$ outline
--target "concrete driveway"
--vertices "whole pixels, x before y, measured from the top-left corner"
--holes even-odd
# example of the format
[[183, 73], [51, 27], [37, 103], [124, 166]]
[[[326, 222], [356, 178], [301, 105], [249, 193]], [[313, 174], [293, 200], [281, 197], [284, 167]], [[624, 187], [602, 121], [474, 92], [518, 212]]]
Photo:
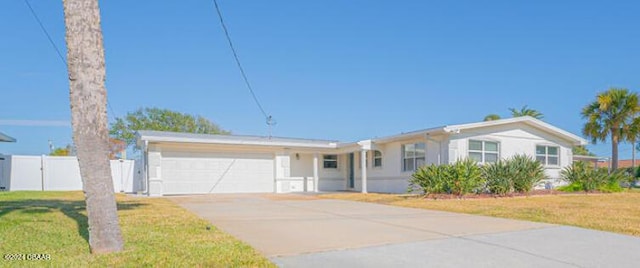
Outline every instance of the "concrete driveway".
[[350, 201], [319, 199], [311, 195], [281, 194], [219, 194], [212, 195], [168, 197], [172, 201], [210, 221], [216, 226], [248, 243], [281, 267], [406, 267], [413, 266], [458, 267], [462, 266], [489, 267], [640, 267], [640, 238], [572, 227], [427, 210], [406, 208]]

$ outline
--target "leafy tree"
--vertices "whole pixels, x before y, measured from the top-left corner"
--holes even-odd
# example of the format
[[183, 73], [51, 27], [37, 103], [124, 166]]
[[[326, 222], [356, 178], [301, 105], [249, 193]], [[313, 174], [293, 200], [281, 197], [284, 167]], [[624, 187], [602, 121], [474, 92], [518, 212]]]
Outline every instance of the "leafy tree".
[[122, 251], [124, 247], [118, 216], [108, 153], [109, 149], [106, 108], [107, 104], [107, 96], [105, 86], [105, 78], [106, 74], [103, 41], [98, 0], [63, 0], [66, 35], [68, 76], [70, 89], [70, 96], [73, 138], [76, 147], [86, 205], [89, 240], [89, 245], [92, 253], [106, 253]]
[[118, 139], [110, 138], [109, 139], [109, 158], [112, 159], [117, 159], [119, 154], [121, 158], [126, 158], [122, 155], [125, 154], [125, 153], [127, 146], [126, 142]]
[[53, 156], [68, 156], [70, 155], [70, 151], [69, 148], [56, 148], [48, 155]]
[[49, 155], [52, 156], [71, 156], [76, 155], [76, 150], [73, 145], [69, 144], [64, 147], [59, 147], [52, 150]]
[[574, 146], [572, 149], [572, 153], [575, 155], [595, 156], [595, 154], [590, 151], [584, 146], [580, 145], [581, 146]]
[[540, 112], [536, 110], [528, 108], [528, 106], [526, 105], [519, 110], [518, 110], [514, 108], [508, 108], [511, 112], [513, 117], [531, 116], [532, 117], [538, 119], [543, 119], [544, 115]]
[[634, 117], [631, 121], [631, 123], [623, 127], [622, 134], [624, 136], [624, 140], [629, 142], [631, 144], [632, 148], [632, 159], [631, 168], [633, 169], [635, 168], [636, 156], [636, 142], [640, 133], [640, 117]]
[[626, 89], [622, 88], [611, 88], [607, 91], [597, 94], [596, 100], [590, 103], [583, 108], [581, 114], [583, 118], [587, 120], [582, 131], [585, 136], [589, 137], [594, 145], [598, 141], [604, 142], [608, 136], [611, 138], [612, 150], [612, 169], [616, 170], [618, 166], [618, 143], [628, 138], [629, 134], [625, 132], [630, 131], [630, 127], [635, 117], [640, 111], [637, 93], [633, 93]]
[[134, 145], [136, 141], [135, 133], [139, 130], [149, 130], [164, 131], [209, 134], [229, 134], [230, 132], [224, 130], [214, 123], [203, 117], [199, 116], [195, 116], [166, 109], [162, 109], [153, 107], [155, 108], [141, 108], [133, 112], [128, 113], [124, 118], [118, 118], [111, 124], [110, 135], [114, 138], [125, 141], [127, 145]]
[[499, 115], [495, 114], [490, 114], [486, 116], [485, 116], [483, 121], [489, 121], [498, 120], [502, 118]]

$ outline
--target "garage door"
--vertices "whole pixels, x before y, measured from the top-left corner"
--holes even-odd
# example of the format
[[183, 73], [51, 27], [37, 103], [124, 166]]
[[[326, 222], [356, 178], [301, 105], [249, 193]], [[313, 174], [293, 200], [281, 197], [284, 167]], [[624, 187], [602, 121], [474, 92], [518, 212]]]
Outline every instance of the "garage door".
[[274, 192], [274, 158], [272, 154], [234, 153], [206, 153], [162, 152], [162, 166], [163, 194], [191, 194], [214, 193], [251, 193]]

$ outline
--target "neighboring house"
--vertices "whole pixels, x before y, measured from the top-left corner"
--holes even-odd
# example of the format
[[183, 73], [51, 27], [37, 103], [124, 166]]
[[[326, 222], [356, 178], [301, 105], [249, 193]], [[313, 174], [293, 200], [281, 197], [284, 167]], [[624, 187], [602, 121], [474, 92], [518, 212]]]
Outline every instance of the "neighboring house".
[[595, 156], [583, 155], [573, 155], [573, 161], [576, 162], [585, 162], [591, 165], [595, 168], [610, 168], [610, 164], [607, 158]]
[[519, 154], [526, 154], [541, 161], [551, 182], [558, 183], [560, 170], [572, 162], [572, 146], [587, 144], [586, 140], [573, 134], [531, 117], [518, 117], [493, 121], [437, 127], [385, 137], [346, 143], [334, 141], [228, 135], [210, 135], [147, 131], [139, 131], [138, 136], [138, 145], [143, 151], [147, 192], [151, 196], [178, 194], [274, 192], [321, 191], [337, 191], [344, 190], [400, 193], [406, 192], [411, 174], [422, 165], [452, 163], [459, 159], [471, 158], [481, 163], [493, 162]]
[[0, 142], [16, 142], [16, 139], [5, 134], [1, 132], [0, 133]]
[[[623, 159], [618, 161], [618, 168], [631, 168], [632, 166], [636, 167], [640, 167], [640, 159], [636, 159], [635, 161], [635, 165], [632, 165], [633, 161], [634, 160], [629, 159]], [[611, 160], [607, 159], [602, 161], [602, 160], [597, 163], [597, 167], [600, 168], [610, 168], [611, 166]]]

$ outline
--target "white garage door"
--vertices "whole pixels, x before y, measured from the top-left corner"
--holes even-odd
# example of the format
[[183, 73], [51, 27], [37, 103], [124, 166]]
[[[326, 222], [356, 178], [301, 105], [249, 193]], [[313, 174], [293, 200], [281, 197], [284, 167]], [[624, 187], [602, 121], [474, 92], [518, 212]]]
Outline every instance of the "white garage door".
[[163, 194], [223, 193], [251, 193], [274, 192], [274, 158], [272, 154], [236, 153], [202, 153], [180, 152], [162, 152], [162, 160], [161, 175], [163, 182]]

